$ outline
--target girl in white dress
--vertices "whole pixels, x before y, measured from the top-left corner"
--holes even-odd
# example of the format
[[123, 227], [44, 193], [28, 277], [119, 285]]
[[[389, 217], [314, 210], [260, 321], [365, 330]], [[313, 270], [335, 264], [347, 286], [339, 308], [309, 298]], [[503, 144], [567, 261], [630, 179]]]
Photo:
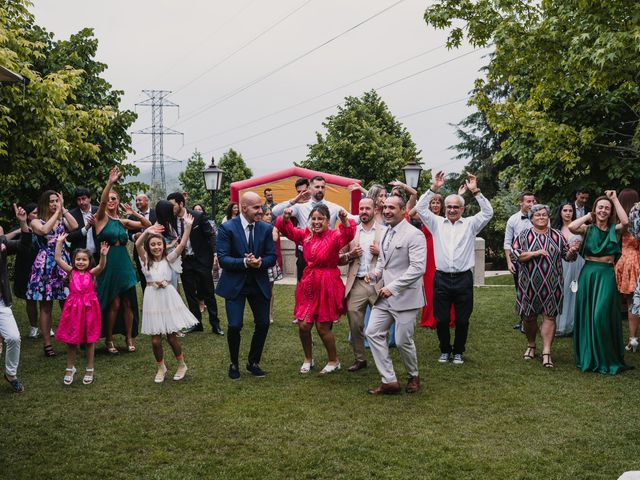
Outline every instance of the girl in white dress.
[[136, 247], [147, 283], [147, 287], [144, 292], [142, 314], [142, 322], [141, 333], [151, 335], [153, 351], [156, 360], [157, 372], [155, 376], [155, 383], [163, 383], [167, 369], [164, 361], [162, 342], [162, 335], [166, 335], [167, 340], [172, 349], [178, 364], [173, 380], [178, 381], [183, 379], [187, 370], [181, 346], [176, 335], [181, 329], [190, 327], [198, 324], [198, 320], [194, 317], [186, 306], [171, 281], [173, 271], [181, 271], [181, 254], [187, 245], [194, 218], [187, 213], [184, 220], [184, 233], [180, 241], [174, 250], [167, 254], [166, 242], [162, 234], [164, 226], [156, 224], [146, 229], [136, 241]]

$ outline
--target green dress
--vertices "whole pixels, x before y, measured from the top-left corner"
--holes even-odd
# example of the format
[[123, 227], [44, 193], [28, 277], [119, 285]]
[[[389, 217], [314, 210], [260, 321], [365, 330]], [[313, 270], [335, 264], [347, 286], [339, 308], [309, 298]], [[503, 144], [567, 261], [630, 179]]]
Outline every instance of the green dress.
[[[102, 322], [101, 337], [105, 337], [108, 329], [108, 311], [111, 303], [117, 296], [129, 298], [133, 314], [133, 325], [132, 334], [135, 338], [138, 333], [139, 314], [138, 310], [136, 286], [138, 281], [133, 264], [126, 246], [128, 237], [125, 227], [118, 221], [108, 217], [108, 222], [97, 237], [98, 242], [106, 241], [110, 246], [105, 268], [97, 280], [97, 294], [100, 305]], [[112, 333], [126, 335], [124, 319], [124, 302], [121, 302], [114, 328]]]
[[[613, 264], [586, 260], [578, 280], [578, 289], [576, 298], [575, 321], [573, 337], [576, 365], [580, 370], [598, 372], [605, 374], [615, 374], [630, 367], [624, 363], [624, 347], [619, 304]], [[593, 225], [588, 225], [583, 246], [583, 255], [594, 257], [613, 256], [617, 258], [621, 253], [620, 243], [616, 236], [615, 225], [611, 225], [606, 232]]]

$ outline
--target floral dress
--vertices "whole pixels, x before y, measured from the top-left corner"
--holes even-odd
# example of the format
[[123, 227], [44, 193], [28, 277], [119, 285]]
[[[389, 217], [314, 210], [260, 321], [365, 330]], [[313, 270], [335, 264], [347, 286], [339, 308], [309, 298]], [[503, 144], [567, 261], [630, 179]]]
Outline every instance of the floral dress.
[[[37, 243], [39, 249], [32, 267], [26, 294], [26, 299], [40, 301], [63, 300], [67, 298], [68, 294], [68, 289], [65, 284], [66, 272], [56, 264], [54, 257], [56, 241], [57, 237], [65, 232], [64, 222], [61, 219], [54, 228], [45, 236], [36, 235]], [[63, 247], [62, 254], [62, 258], [67, 264], [71, 263], [68, 251]], [[47, 222], [41, 219], [42, 226]]]
[[294, 315], [295, 319], [309, 323], [320, 322], [336, 322], [346, 311], [344, 297], [345, 290], [338, 267], [339, 251], [355, 237], [356, 227], [354, 220], [349, 220], [349, 227], [344, 227], [341, 223], [338, 230], [326, 230], [318, 234], [312, 232], [308, 226], [303, 229], [294, 227], [290, 221], [283, 222], [282, 217], [278, 217], [276, 227], [288, 238], [303, 247], [303, 255], [307, 264], [302, 277], [296, 288]]
[[[629, 221], [629, 226], [628, 231], [636, 240], [640, 240], [640, 210], [636, 205], [630, 210]], [[640, 316], [640, 278], [638, 278], [633, 296], [633, 303], [630, 310], [632, 314]]]

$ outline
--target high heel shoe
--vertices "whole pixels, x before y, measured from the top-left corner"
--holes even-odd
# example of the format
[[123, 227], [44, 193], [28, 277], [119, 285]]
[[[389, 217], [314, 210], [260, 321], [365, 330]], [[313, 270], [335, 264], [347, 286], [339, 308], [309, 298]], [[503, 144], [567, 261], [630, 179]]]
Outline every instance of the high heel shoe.
[[328, 374], [333, 373], [341, 369], [341, 365], [339, 361], [336, 363], [332, 365], [328, 364], [320, 371], [320, 374]]
[[636, 337], [629, 337], [629, 343], [625, 346], [625, 350], [627, 351], [631, 351], [634, 353], [637, 351], [639, 344], [638, 338]]
[[306, 374], [310, 372], [310, 370], [314, 368], [314, 363], [313, 358], [309, 363], [305, 360], [299, 370], [300, 375], [301, 374]]
[[105, 345], [108, 353], [112, 355], [118, 355], [119, 353], [118, 349], [115, 347], [113, 341], [109, 341], [105, 342]]
[[159, 384], [164, 382], [167, 369], [166, 365], [162, 362], [157, 364], [157, 372], [155, 376], [154, 381], [155, 383]]

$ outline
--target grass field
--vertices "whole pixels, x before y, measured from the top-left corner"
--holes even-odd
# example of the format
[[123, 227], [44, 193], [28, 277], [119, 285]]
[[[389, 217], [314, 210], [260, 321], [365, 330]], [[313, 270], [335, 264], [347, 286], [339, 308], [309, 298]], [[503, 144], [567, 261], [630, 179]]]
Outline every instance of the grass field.
[[[137, 353], [108, 357], [101, 344], [96, 360], [96, 380], [92, 386], [81, 385], [84, 359], [79, 358], [75, 384], [67, 388], [61, 384], [65, 366], [64, 347], [59, 345], [56, 359], [43, 358], [41, 340], [24, 340], [19, 374], [28, 389], [23, 395], [11, 394], [7, 385], [0, 387], [0, 478], [218, 478], [243, 479], [266, 478], [324, 479], [346, 478], [451, 479], [615, 479], [626, 470], [640, 469], [638, 393], [639, 369], [613, 377], [578, 372], [574, 365], [570, 338], [557, 339], [554, 352], [555, 370], [543, 369], [539, 360], [524, 363], [525, 338], [513, 329], [513, 288], [478, 288], [464, 366], [438, 365], [436, 332], [421, 330], [415, 333], [423, 388], [418, 394], [381, 397], [368, 396], [365, 390], [380, 381], [372, 361], [369, 368], [351, 375], [344, 370], [323, 378], [315, 371], [305, 377], [297, 374], [302, 357], [295, 327], [290, 322], [294, 287], [276, 286], [276, 321], [269, 333], [262, 366], [270, 374], [262, 380], [244, 374], [237, 383], [227, 380], [228, 357], [225, 340], [208, 333], [189, 334], [183, 341], [189, 372], [183, 383], [170, 381], [176, 362], [168, 357], [169, 379], [162, 385], [153, 384], [154, 362], [148, 337], [137, 337]], [[352, 362], [345, 318], [336, 325], [339, 354], [345, 368]], [[13, 306], [23, 333], [28, 330], [21, 302]], [[327, 357], [316, 336], [316, 363], [323, 365]], [[245, 327], [241, 354], [246, 357], [251, 329]], [[399, 377], [406, 376], [395, 350], [393, 354]], [[638, 367], [640, 354], [627, 355], [627, 362]]]

